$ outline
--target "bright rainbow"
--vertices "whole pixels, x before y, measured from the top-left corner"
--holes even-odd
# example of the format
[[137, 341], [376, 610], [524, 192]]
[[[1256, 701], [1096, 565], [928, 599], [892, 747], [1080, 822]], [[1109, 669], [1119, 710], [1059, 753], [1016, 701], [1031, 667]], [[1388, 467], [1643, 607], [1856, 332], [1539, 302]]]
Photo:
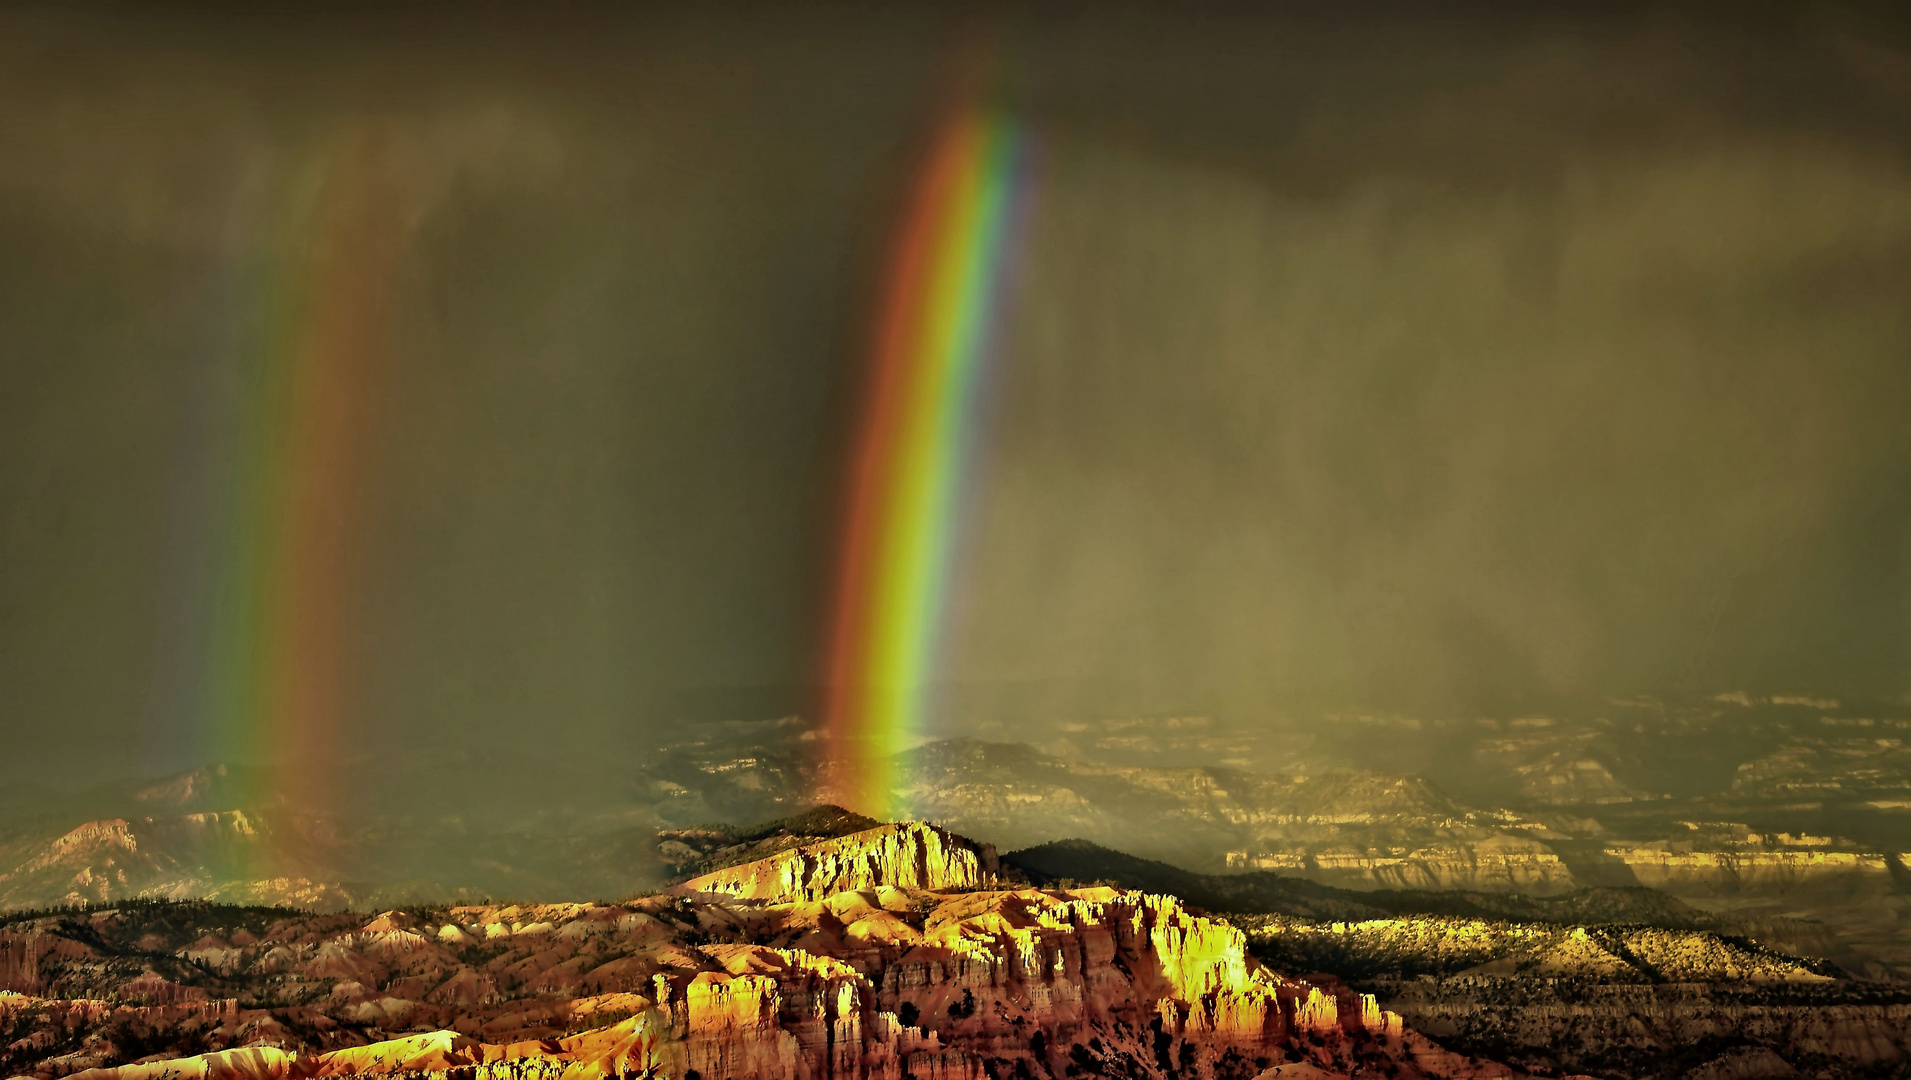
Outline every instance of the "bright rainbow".
[[922, 170], [895, 245], [873, 342], [867, 396], [851, 461], [828, 640], [824, 719], [831, 794], [865, 813], [883, 818], [902, 811], [895, 789], [894, 759], [922, 730], [947, 605], [965, 488], [978, 432], [978, 392], [1004, 302], [1010, 247], [1026, 203], [1027, 141], [1006, 117], [971, 112], [957, 116], [941, 132]]

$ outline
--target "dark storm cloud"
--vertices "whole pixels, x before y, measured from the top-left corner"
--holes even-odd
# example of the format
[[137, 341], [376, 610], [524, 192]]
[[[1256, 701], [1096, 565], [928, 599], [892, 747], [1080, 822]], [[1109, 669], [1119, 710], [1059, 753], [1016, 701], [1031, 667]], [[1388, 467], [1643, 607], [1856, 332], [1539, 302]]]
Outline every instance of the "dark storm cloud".
[[[1911, 65], [1900, 29], [1863, 14], [1631, 10], [1407, 16], [1019, 12], [996, 18], [994, 93], [1038, 132], [1043, 150], [1014, 316], [995, 372], [990, 444], [950, 660], [949, 724], [989, 712], [1298, 708], [1338, 701], [1442, 709], [1611, 692], [1736, 687], [1898, 694], [1909, 688], [1905, 602], [1911, 267]], [[887, 227], [964, 22], [919, 16], [761, 11], [694, 16], [289, 21], [12, 14], [0, 39], [0, 668], [12, 770], [182, 764], [191, 727], [193, 558], [206, 539], [194, 487], [216, 445], [202, 398], [234, 305], [227, 283], [259, 185], [328, 125], [353, 117], [387, 132], [417, 207], [368, 477], [350, 669], [355, 732], [413, 746], [644, 737], [674, 717], [803, 708], [813, 660], [842, 431]]]
[[1200, 146], [1162, 116], [1083, 125], [1056, 138], [1032, 240], [1026, 299], [1002, 398], [996, 481], [962, 672], [1015, 685], [1112, 686], [1095, 707], [1265, 709], [1278, 703], [1358, 700], [1418, 709], [1517, 707], [1620, 691], [1807, 685], [1894, 696], [1907, 689], [1907, 404], [1911, 404], [1911, 177], [1904, 154], [1903, 56], [1835, 21], [1746, 26], [1650, 12], [1625, 18], [1352, 31], [1345, 26], [1275, 28], [1227, 46], [1238, 66], [1184, 63], [1197, 50], [1162, 26], [1145, 50], [1112, 42], [1072, 75], [1118, 101], [1178, 98]]

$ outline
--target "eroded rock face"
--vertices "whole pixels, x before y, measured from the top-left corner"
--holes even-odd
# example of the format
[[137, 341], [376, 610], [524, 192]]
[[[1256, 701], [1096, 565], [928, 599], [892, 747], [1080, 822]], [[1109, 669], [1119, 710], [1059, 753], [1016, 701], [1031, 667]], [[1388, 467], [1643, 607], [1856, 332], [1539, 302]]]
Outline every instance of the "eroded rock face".
[[1231, 869], [1271, 870], [1343, 888], [1507, 891], [1542, 896], [1566, 892], [1578, 885], [1569, 868], [1552, 850], [1529, 838], [1509, 837], [1480, 830], [1448, 830], [1475, 834], [1463, 841], [1413, 849], [1399, 854], [1379, 854], [1365, 850], [1229, 852], [1226, 860]]
[[[298, 1077], [454, 1073], [461, 1080], [577, 1080], [637, 1074], [755, 1080], [1106, 1076], [1244, 1080], [1271, 1066], [1300, 1061], [1342, 1075], [1382, 1060], [1404, 1077], [1506, 1075], [1506, 1068], [1444, 1052], [1336, 981], [1283, 978], [1250, 957], [1239, 929], [1192, 912], [1172, 897], [1109, 889], [990, 888], [988, 852], [926, 825], [879, 829], [711, 876], [692, 891], [611, 905], [472, 906], [213, 926], [236, 909], [196, 908], [198, 921], [160, 918], [175, 909], [146, 909], [165, 931], [115, 913], [38, 919], [23, 930], [52, 942], [14, 973], [33, 980], [33, 995], [0, 996], [0, 1026], [28, 1034], [0, 1056], [0, 1072], [91, 1080], [293, 1080]], [[177, 1003], [116, 1005], [98, 999], [138, 984]]]
[[1277, 978], [1250, 960], [1238, 930], [1189, 913], [1172, 898], [1091, 888], [1072, 892], [986, 891], [926, 899], [898, 891], [838, 894], [825, 901], [735, 909], [749, 924], [761, 919], [804, 927], [796, 949], [731, 943], [703, 949], [721, 968], [687, 977], [657, 976], [654, 998], [669, 1017], [684, 1070], [729, 1077], [870, 1076], [982, 1076], [987, 1062], [1041, 1076], [1065, 1073], [1071, 1047], [1095, 1045], [1106, 1060], [1154, 1061], [1158, 1040], [1174, 1048], [1177, 1075], [1210, 1077], [1223, 1057], [1245, 1063], [1283, 1060], [1294, 1036], [1387, 1033], [1387, 1022], [1369, 1000], [1345, 1018], [1337, 1000], [1316, 987]]
[[1755, 850], [1733, 851], [1681, 850], [1674, 845], [1659, 843], [1608, 846], [1604, 854], [1621, 861], [1641, 884], [1682, 895], [1702, 896], [1729, 895], [1756, 889], [1777, 894], [1817, 887], [1845, 885], [1855, 890], [1870, 885], [1887, 888], [1892, 879], [1886, 854], [1823, 850]]
[[817, 900], [842, 892], [883, 887], [940, 890], [970, 890], [982, 887], [996, 871], [994, 850], [925, 823], [891, 824], [825, 842], [801, 846], [758, 861], [705, 874], [683, 883], [682, 890], [772, 901]]

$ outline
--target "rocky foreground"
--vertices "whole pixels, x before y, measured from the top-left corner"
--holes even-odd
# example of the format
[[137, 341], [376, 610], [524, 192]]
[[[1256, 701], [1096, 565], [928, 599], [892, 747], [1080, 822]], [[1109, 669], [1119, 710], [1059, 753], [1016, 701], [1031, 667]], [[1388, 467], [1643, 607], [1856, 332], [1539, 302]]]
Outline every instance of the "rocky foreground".
[[106, 1080], [431, 1075], [529, 1080], [637, 1075], [742, 1080], [779, 1078], [1190, 1077], [1365, 1075], [1460, 1077], [1511, 1075], [1509, 1068], [1447, 1052], [1333, 979], [1284, 977], [1253, 959], [1242, 932], [1166, 896], [1106, 888], [1008, 888], [997, 883], [991, 850], [919, 823], [886, 826], [712, 872], [670, 892], [619, 904], [485, 905], [389, 912], [373, 918], [183, 904], [150, 904], [16, 920], [0, 928], [0, 1074]]

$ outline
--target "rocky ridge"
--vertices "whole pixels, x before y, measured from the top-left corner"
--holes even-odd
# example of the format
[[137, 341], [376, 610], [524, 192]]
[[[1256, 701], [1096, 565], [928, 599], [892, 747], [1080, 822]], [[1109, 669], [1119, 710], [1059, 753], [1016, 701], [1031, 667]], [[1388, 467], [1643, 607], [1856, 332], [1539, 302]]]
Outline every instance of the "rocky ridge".
[[657, 835], [657, 852], [676, 875], [687, 878], [761, 859], [793, 847], [876, 828], [883, 823], [834, 805], [819, 805], [803, 813], [744, 828], [722, 823], [697, 825], [688, 828], [660, 830]]
[[1642, 887], [1586, 889], [1549, 899], [1501, 893], [1349, 891], [1267, 874], [1203, 875], [1074, 840], [1006, 854], [1004, 866], [1050, 884], [1089, 880], [1149, 889], [1167, 888], [1228, 915], [1246, 933], [1251, 951], [1279, 971], [1333, 971], [1411, 1025], [1454, 1048], [1546, 1075], [1576, 1073], [1669, 1080], [1801, 1073], [1829, 1077], [1900, 1075], [1911, 1054], [1911, 993], [1900, 983], [1854, 979], [1824, 955], [1851, 962], [1824, 927], [1792, 920], [1734, 921]]
[[1444, 1051], [1338, 981], [1285, 978], [1252, 958], [1242, 932], [1165, 896], [1106, 888], [1007, 888], [993, 878], [983, 849], [934, 827], [908, 824], [810, 845], [625, 904], [487, 905], [391, 912], [373, 919], [168, 904], [16, 920], [4, 926], [7, 997], [0, 997], [5, 1069], [41, 1079], [78, 1073], [86, 1080], [432, 1074], [492, 1080], [644, 1074], [686, 1078], [1167, 1076], [1243, 1080], [1287, 1061], [1339, 1075], [1379, 1066], [1405, 1077], [1508, 1075], [1508, 1069]]
[[[1429, 889], [1563, 895], [1585, 887], [1652, 885], [1717, 913], [1759, 918], [1804, 914], [1831, 927], [1881, 971], [1911, 972], [1911, 942], [1900, 930], [1911, 895], [1911, 799], [1904, 739], [1911, 717], [1875, 711], [1883, 705], [1727, 696], [1691, 703], [1606, 703], [1604, 718], [1330, 716], [1285, 726], [1190, 717], [1140, 718], [1002, 729], [1039, 745], [952, 738], [913, 749], [896, 761], [901, 795], [916, 813], [1006, 848], [1075, 835], [1208, 871], [1262, 871], [1353, 889]], [[502, 805], [407, 818], [420, 793], [378, 809], [370, 781], [361, 797], [318, 809], [284, 804], [271, 784], [214, 766], [141, 787], [20, 799], [0, 791], [0, 908], [112, 902], [131, 896], [209, 896], [229, 902], [365, 908], [495, 897], [619, 897], [875, 823], [789, 818], [768, 833], [697, 824], [723, 813], [777, 818], [797, 812], [830, 786], [808, 723], [786, 719], [692, 726], [636, 762], [592, 759], [563, 766], [588, 771], [589, 803], [496, 783]]]
[[[1693, 944], [1728, 939], [1734, 947], [1783, 956], [1783, 963], [1821, 973], [1863, 962], [1822, 925], [1788, 918], [1740, 918], [1699, 909], [1667, 893], [1637, 885], [1590, 887], [1544, 897], [1497, 891], [1439, 890], [1349, 890], [1269, 872], [1201, 874], [1072, 839], [1013, 852], [1003, 857], [1004, 867], [1039, 884], [1097, 883], [1171, 893], [1208, 909], [1228, 912], [1237, 926], [1261, 926], [1278, 921], [1296, 929], [1286, 940], [1315, 940], [1301, 928], [1373, 924], [1400, 928], [1420, 921], [1441, 929], [1434, 937], [1450, 953], [1448, 938], [1481, 939], [1469, 927], [1526, 927], [1536, 934], [1554, 928], [1612, 927], [1670, 932]], [[1303, 961], [1344, 975], [1369, 970], [1373, 965], [1357, 950], [1341, 949], [1329, 959]], [[1457, 970], [1426, 950], [1417, 950], [1414, 970], [1440, 974]], [[1743, 964], [1718, 968], [1721, 978], [1738, 978], [1727, 971], [1751, 970]], [[1353, 939], [1335, 935], [1320, 942], [1344, 943]], [[1500, 957], [1497, 953], [1467, 962], [1477, 963]], [[1646, 978], [1662, 977], [1643, 967]]]
[[921, 823], [882, 826], [837, 839], [787, 849], [760, 860], [694, 877], [680, 886], [683, 891], [773, 902], [817, 901], [839, 893], [880, 888], [972, 891], [993, 880], [999, 865], [993, 846], [977, 845], [937, 827]]

